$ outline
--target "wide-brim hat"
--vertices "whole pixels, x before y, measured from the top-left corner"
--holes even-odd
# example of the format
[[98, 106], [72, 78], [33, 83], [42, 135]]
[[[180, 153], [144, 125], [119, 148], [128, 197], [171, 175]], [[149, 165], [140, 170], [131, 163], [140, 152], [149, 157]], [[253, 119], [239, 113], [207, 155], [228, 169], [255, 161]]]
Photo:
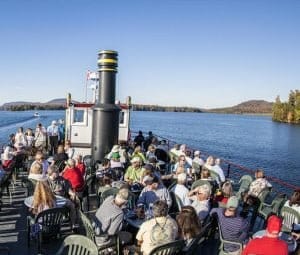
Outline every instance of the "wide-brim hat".
[[111, 151], [112, 152], [118, 152], [120, 148], [120, 146], [118, 145], [114, 145]]
[[131, 161], [131, 163], [134, 163], [139, 162], [140, 164], [141, 160], [139, 157], [134, 157]]

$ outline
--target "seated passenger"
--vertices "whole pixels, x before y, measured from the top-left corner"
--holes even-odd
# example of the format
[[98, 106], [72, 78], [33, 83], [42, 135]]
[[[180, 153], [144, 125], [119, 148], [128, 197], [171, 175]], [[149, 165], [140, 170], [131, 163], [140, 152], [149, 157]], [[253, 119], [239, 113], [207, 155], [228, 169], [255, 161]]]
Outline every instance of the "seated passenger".
[[68, 181], [67, 181], [61, 176], [59, 176], [59, 170], [56, 166], [52, 165], [48, 167], [48, 183], [51, 190], [55, 195], [61, 196], [66, 198], [66, 202], [65, 207], [69, 209], [70, 211], [70, 219], [73, 227], [76, 225], [77, 221], [77, 216], [76, 214], [75, 203], [71, 201], [75, 201], [75, 194], [72, 189]]
[[137, 182], [140, 183], [142, 182], [141, 178], [144, 170], [143, 170], [142, 166], [142, 162], [140, 158], [138, 157], [134, 157], [131, 161], [131, 166], [128, 167], [125, 174], [124, 179], [127, 182], [131, 185], [132, 184]]
[[157, 246], [171, 242], [175, 240], [178, 234], [178, 229], [176, 221], [171, 218], [168, 214], [168, 206], [166, 202], [158, 200], [153, 205], [153, 214], [154, 218], [148, 220], [142, 224], [136, 236], [138, 243], [141, 247], [141, 250], [144, 255], [147, 255]]
[[178, 226], [179, 237], [186, 241], [186, 246], [188, 247], [192, 240], [200, 233], [201, 227], [201, 223], [194, 208], [191, 206], [184, 206], [179, 213], [176, 218], [176, 219]]
[[70, 140], [66, 140], [64, 148], [65, 153], [67, 154], [69, 159], [73, 159], [75, 151], [75, 149], [71, 147], [71, 142]]
[[[216, 214], [219, 224], [221, 228], [222, 235], [225, 240], [243, 243], [248, 237], [249, 222], [245, 219], [241, 217], [237, 214], [238, 202], [238, 198], [234, 196], [229, 198], [225, 208], [213, 208], [210, 213], [210, 215]], [[239, 254], [239, 245], [229, 244], [224, 244], [224, 250], [230, 254]]]
[[9, 168], [13, 161], [14, 155], [14, 148], [9, 146], [6, 146], [4, 150], [4, 151], [1, 156], [2, 162], [2, 163], [4, 170], [8, 168]]
[[37, 182], [36, 185], [34, 192], [33, 199], [32, 213], [36, 215], [45, 210], [48, 209], [56, 207], [56, 198], [52, 191], [51, 190], [48, 184], [46, 177], [45, 176], [43, 180]]
[[242, 253], [242, 255], [250, 255], [254, 254], [267, 255], [288, 255], [288, 247], [285, 241], [279, 239], [279, 235], [282, 225], [282, 220], [277, 216], [273, 215], [268, 218], [267, 222], [266, 235], [261, 238], [255, 238], [249, 241]]
[[233, 190], [232, 185], [230, 181], [227, 181], [222, 185], [220, 194], [217, 194], [215, 198], [215, 201], [223, 205], [226, 205], [228, 200], [233, 194]]
[[[300, 213], [300, 189], [296, 189], [290, 198], [284, 205], [284, 207], [289, 207], [298, 212], [299, 215]], [[293, 226], [293, 230], [298, 231], [300, 231], [300, 222], [296, 221]]]
[[84, 164], [82, 155], [78, 155], [75, 157], [76, 165], [76, 166], [80, 171], [83, 177], [84, 175], [85, 177], [86, 171], [86, 169], [85, 164]]
[[248, 193], [244, 195], [244, 201], [249, 205], [256, 204], [258, 201], [258, 197], [260, 193], [264, 190], [268, 188], [271, 188], [272, 186], [264, 176], [264, 174], [263, 170], [259, 169], [255, 171], [255, 178], [256, 178], [250, 185]]
[[84, 179], [79, 169], [75, 167], [75, 161], [74, 159], [70, 159], [67, 161], [67, 165], [61, 174], [63, 178], [69, 181], [74, 192], [79, 192], [83, 191], [84, 185]]
[[158, 200], [161, 200], [166, 202], [169, 208], [171, 207], [172, 201], [171, 197], [168, 191], [165, 186], [161, 183], [160, 182], [158, 178], [152, 174], [153, 175], [148, 175], [144, 177], [143, 181], [146, 185], [142, 191], [138, 199], [137, 204], [143, 204], [147, 207], [145, 208], [150, 208], [153, 203]]
[[68, 159], [68, 154], [65, 153], [64, 147], [63, 145], [59, 145], [57, 149], [57, 153], [53, 156], [54, 163], [56, 161], [67, 161]]
[[45, 160], [44, 155], [41, 151], [37, 151], [35, 157], [35, 162], [34, 160], [32, 164], [38, 163], [42, 164], [43, 174], [46, 175], [47, 173], [47, 169], [48, 171], [49, 164], [47, 160]]
[[36, 185], [37, 181], [43, 180], [45, 179], [45, 175], [43, 173], [43, 167], [41, 163], [35, 162], [35, 163], [31, 165], [29, 172], [28, 179], [32, 182], [34, 186]]
[[120, 156], [119, 152], [115, 152], [111, 154], [111, 168], [122, 168], [124, 167], [122, 163], [120, 161]]
[[178, 168], [183, 168], [185, 173], [189, 174], [189, 169], [191, 169], [191, 165], [187, 163], [185, 156], [186, 155], [180, 155], [178, 158], [178, 160], [176, 164], [175, 164], [173, 168], [173, 172], [179, 173], [178, 172]]
[[206, 184], [205, 184], [195, 188], [195, 189], [189, 192], [189, 198], [194, 201], [190, 204], [194, 207], [200, 220], [201, 221], [206, 220], [204, 219], [208, 216], [210, 208], [209, 200], [211, 191], [209, 186]]
[[139, 157], [142, 163], [145, 163], [146, 159], [142, 151], [142, 147], [139, 145], [137, 146], [136, 146], [131, 156], [131, 158], [138, 157]]
[[177, 176], [177, 184], [172, 188], [172, 192], [174, 192], [180, 199], [183, 205], [186, 206], [191, 204], [191, 202], [188, 195], [189, 193], [189, 191], [185, 185], [187, 180], [187, 175], [184, 173], [182, 173]]
[[225, 177], [224, 172], [220, 165], [221, 163], [221, 161], [218, 157], [216, 160], [215, 158], [215, 163], [212, 168], [211, 171], [212, 171], [218, 174], [219, 178], [219, 183], [221, 183], [225, 182]]
[[193, 162], [194, 162], [200, 166], [203, 166], [205, 163], [203, 159], [201, 157], [201, 152], [199, 151], [195, 151], [194, 154]]
[[210, 157], [207, 157], [205, 164], [204, 163], [203, 168], [205, 168], [209, 170], [212, 170], [214, 164], [214, 160], [213, 156], [208, 156]]
[[[96, 234], [100, 235], [107, 234], [102, 238], [95, 241], [99, 245], [108, 241], [109, 241], [109, 236], [115, 235], [121, 231], [123, 224], [124, 213], [123, 209], [125, 208], [128, 201], [129, 191], [130, 190], [122, 188], [120, 189], [115, 197], [111, 196], [107, 197], [104, 201], [100, 207], [96, 212], [95, 216], [97, 220], [96, 223], [97, 227], [96, 228]], [[121, 239], [126, 238], [121, 236]]]

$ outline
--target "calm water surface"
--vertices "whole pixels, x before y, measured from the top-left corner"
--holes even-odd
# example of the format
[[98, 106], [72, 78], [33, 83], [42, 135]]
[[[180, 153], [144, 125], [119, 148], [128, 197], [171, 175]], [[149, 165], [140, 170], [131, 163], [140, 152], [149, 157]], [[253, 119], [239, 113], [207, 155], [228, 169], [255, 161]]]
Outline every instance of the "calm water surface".
[[[288, 182], [299, 186], [300, 182], [300, 126], [276, 123], [268, 116], [231, 115], [217, 114], [149, 112], [133, 112], [131, 120], [131, 129], [135, 131], [142, 130], [145, 132], [151, 130], [156, 134], [181, 143], [186, 143], [192, 148], [200, 149], [204, 152], [223, 158], [252, 169], [260, 167], [264, 169], [268, 175], [282, 179]], [[9, 134], [16, 131], [17, 127], [35, 127], [38, 122], [42, 122], [44, 126], [50, 125], [51, 121], [57, 119], [64, 118], [64, 111], [40, 111], [41, 118], [33, 118], [33, 111], [19, 112], [10, 112], [0, 111], [0, 144], [5, 143]]]

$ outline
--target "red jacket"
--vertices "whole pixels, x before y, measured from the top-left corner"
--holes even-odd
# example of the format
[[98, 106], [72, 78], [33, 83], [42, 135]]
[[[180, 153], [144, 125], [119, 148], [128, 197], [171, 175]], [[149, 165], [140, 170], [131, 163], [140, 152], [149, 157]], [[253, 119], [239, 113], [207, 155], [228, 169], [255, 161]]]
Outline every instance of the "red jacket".
[[69, 181], [71, 185], [73, 190], [78, 191], [82, 191], [84, 186], [84, 180], [82, 175], [80, 171], [77, 167], [73, 167], [75, 168], [67, 168], [63, 173], [63, 178]]
[[85, 174], [85, 167], [84, 163], [78, 163], [76, 166], [80, 171], [83, 177]]
[[288, 247], [286, 243], [284, 241], [277, 238], [272, 238], [265, 236], [261, 238], [255, 238], [250, 241], [249, 242], [246, 246], [242, 253], [242, 255], [253, 255], [251, 254], [260, 255], [288, 255]]

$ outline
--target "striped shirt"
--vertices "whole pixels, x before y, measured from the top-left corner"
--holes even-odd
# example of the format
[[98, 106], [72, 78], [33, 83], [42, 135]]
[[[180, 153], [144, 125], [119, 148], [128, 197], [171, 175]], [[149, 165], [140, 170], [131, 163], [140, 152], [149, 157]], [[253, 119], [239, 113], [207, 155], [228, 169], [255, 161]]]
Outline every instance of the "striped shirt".
[[[216, 213], [218, 217], [219, 224], [221, 228], [222, 235], [225, 240], [237, 242], [241, 242], [245, 241], [248, 236], [249, 222], [245, 219], [239, 216], [225, 216], [224, 212], [225, 212], [226, 209], [222, 208], [213, 208], [210, 213], [211, 216], [215, 213]], [[225, 244], [223, 249], [227, 252], [233, 252], [239, 249], [239, 246], [232, 244]]]

